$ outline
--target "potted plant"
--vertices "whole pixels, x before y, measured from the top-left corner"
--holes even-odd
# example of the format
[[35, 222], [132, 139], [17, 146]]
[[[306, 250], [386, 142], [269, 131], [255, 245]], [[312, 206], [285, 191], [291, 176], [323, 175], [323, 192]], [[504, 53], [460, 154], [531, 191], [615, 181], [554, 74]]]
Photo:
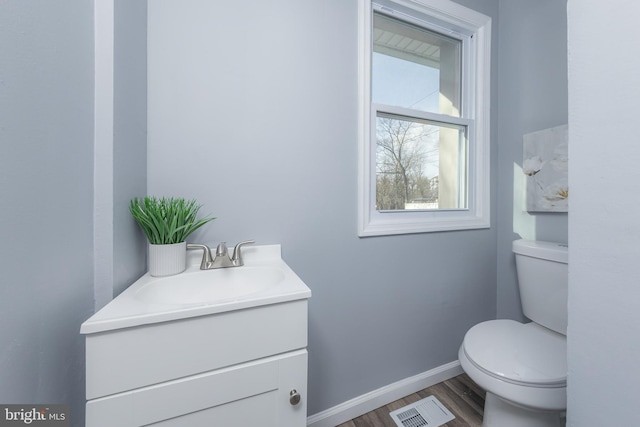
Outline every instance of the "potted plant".
[[130, 212], [146, 236], [149, 242], [149, 271], [152, 276], [166, 276], [180, 273], [186, 269], [186, 238], [198, 228], [215, 219], [214, 217], [208, 217], [197, 219], [198, 210], [202, 207], [193, 200], [187, 200], [183, 198], [147, 197], [141, 199], [137, 198], [132, 199], [130, 203]]

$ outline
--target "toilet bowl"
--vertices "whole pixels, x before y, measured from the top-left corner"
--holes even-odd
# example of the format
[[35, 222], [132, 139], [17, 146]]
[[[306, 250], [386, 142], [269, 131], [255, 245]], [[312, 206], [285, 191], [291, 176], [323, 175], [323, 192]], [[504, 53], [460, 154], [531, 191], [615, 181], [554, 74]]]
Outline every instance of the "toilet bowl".
[[486, 321], [474, 326], [466, 333], [459, 351], [459, 361], [466, 374], [486, 391], [483, 427], [560, 427], [566, 407], [566, 324], [567, 248], [558, 244], [520, 240], [513, 243], [524, 315], [535, 321], [526, 324], [506, 319]]
[[495, 320], [478, 324], [468, 331], [459, 352], [459, 359], [463, 370], [490, 396], [486, 399], [484, 427], [533, 427], [560, 426], [560, 418], [566, 407], [566, 337], [534, 323], [523, 324], [512, 320]]

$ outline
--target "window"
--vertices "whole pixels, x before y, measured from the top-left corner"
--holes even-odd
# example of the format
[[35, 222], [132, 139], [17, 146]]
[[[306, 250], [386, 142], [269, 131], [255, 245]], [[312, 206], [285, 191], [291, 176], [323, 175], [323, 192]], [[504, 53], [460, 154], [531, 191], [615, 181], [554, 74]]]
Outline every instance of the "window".
[[428, 5], [422, 0], [360, 0], [360, 129], [359, 236], [412, 233], [489, 227], [489, 102], [490, 18], [447, 0], [431, 0]]

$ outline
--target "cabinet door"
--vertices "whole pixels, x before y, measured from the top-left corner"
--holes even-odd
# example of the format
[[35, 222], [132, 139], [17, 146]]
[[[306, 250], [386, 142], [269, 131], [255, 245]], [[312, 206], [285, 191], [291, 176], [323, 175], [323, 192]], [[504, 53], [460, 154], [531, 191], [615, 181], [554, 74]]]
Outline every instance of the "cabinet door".
[[[302, 427], [306, 425], [307, 355], [306, 349], [227, 368], [93, 400], [87, 403], [87, 427], [135, 427], [151, 425], [161, 427], [243, 427], [257, 425], [264, 427]], [[290, 404], [290, 393], [294, 388], [303, 396], [297, 405]]]
[[[307, 351], [305, 350], [296, 354], [291, 353], [290, 357], [282, 358], [280, 362], [279, 383], [277, 393], [277, 411], [276, 415], [277, 419], [276, 427], [306, 427], [307, 417]], [[294, 389], [300, 395], [300, 401], [296, 404], [291, 404], [291, 393]]]

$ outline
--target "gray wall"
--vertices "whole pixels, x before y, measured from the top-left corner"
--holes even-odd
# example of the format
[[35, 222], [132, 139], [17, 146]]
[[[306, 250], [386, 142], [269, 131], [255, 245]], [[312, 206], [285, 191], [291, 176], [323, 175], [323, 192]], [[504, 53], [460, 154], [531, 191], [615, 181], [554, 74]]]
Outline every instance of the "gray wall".
[[498, 176], [497, 185], [497, 231], [498, 235], [497, 256], [497, 314], [499, 318], [511, 318], [524, 321], [520, 305], [514, 259], [511, 250], [511, 241], [520, 238], [567, 243], [567, 213], [542, 213], [530, 214], [523, 210], [523, 189], [524, 177], [521, 171], [523, 134], [565, 124], [568, 116], [567, 95], [567, 24], [566, 0], [500, 0], [499, 49], [498, 126], [496, 131], [499, 144], [497, 159]]
[[84, 391], [84, 342], [79, 333], [79, 324], [92, 314], [93, 304], [93, 176], [93, 5], [85, 0], [47, 1], [4, 0], [0, 4], [0, 239], [0, 326], [0, 403], [70, 403], [74, 426], [82, 426]]
[[[204, 206], [202, 211], [219, 217], [191, 240], [212, 244], [255, 238], [259, 244], [282, 243], [284, 258], [314, 292], [310, 304], [309, 415], [378, 388], [455, 360], [465, 331], [474, 323], [495, 317], [496, 229], [358, 239], [357, 234], [357, 120], [356, 99], [357, 77], [357, 2], [340, 0], [315, 1], [299, 0], [227, 2], [156, 0], [148, 3], [149, 85], [148, 191], [154, 195], [196, 197]], [[497, 1], [466, 2], [497, 18]]]
[[129, 201], [134, 197], [143, 197], [146, 193], [147, 157], [147, 69], [146, 44], [147, 0], [115, 0], [114, 5], [114, 88], [113, 187], [113, 247], [113, 296], [117, 295], [146, 272], [146, 240], [129, 213]]
[[569, 153], [571, 161], [570, 180], [572, 195], [572, 209], [569, 219], [569, 316], [568, 339], [568, 427], [617, 426], [640, 426], [640, 415], [637, 408], [640, 394], [634, 385], [640, 381], [638, 362], [640, 358], [640, 289], [638, 285], [640, 274], [640, 226], [638, 220], [640, 213], [640, 200], [638, 194], [640, 147], [635, 125], [640, 115], [640, 58], [631, 52], [640, 52], [640, 27], [636, 24], [640, 12], [640, 3], [628, 1], [589, 2], [569, 0]]
[[[106, 263], [113, 272], [103, 291], [108, 295], [117, 294], [145, 270], [144, 240], [126, 210], [129, 197], [146, 194], [146, 0], [119, 0], [115, 2], [114, 33], [114, 96], [113, 139], [107, 146], [114, 151], [112, 159], [94, 158], [94, 11], [92, 2], [74, 0], [38, 1], [9, 0], [0, 2], [0, 171], [0, 235], [3, 243], [0, 247], [0, 325], [0, 403], [61, 403], [70, 405], [72, 426], [84, 426], [84, 339], [79, 333], [80, 324], [94, 312], [94, 265]], [[95, 191], [94, 174], [98, 165], [112, 179], [106, 186], [109, 196], [106, 204], [114, 221], [95, 221], [95, 200], [106, 198]], [[94, 235], [104, 236], [113, 253], [103, 259], [93, 259], [96, 252]]]

